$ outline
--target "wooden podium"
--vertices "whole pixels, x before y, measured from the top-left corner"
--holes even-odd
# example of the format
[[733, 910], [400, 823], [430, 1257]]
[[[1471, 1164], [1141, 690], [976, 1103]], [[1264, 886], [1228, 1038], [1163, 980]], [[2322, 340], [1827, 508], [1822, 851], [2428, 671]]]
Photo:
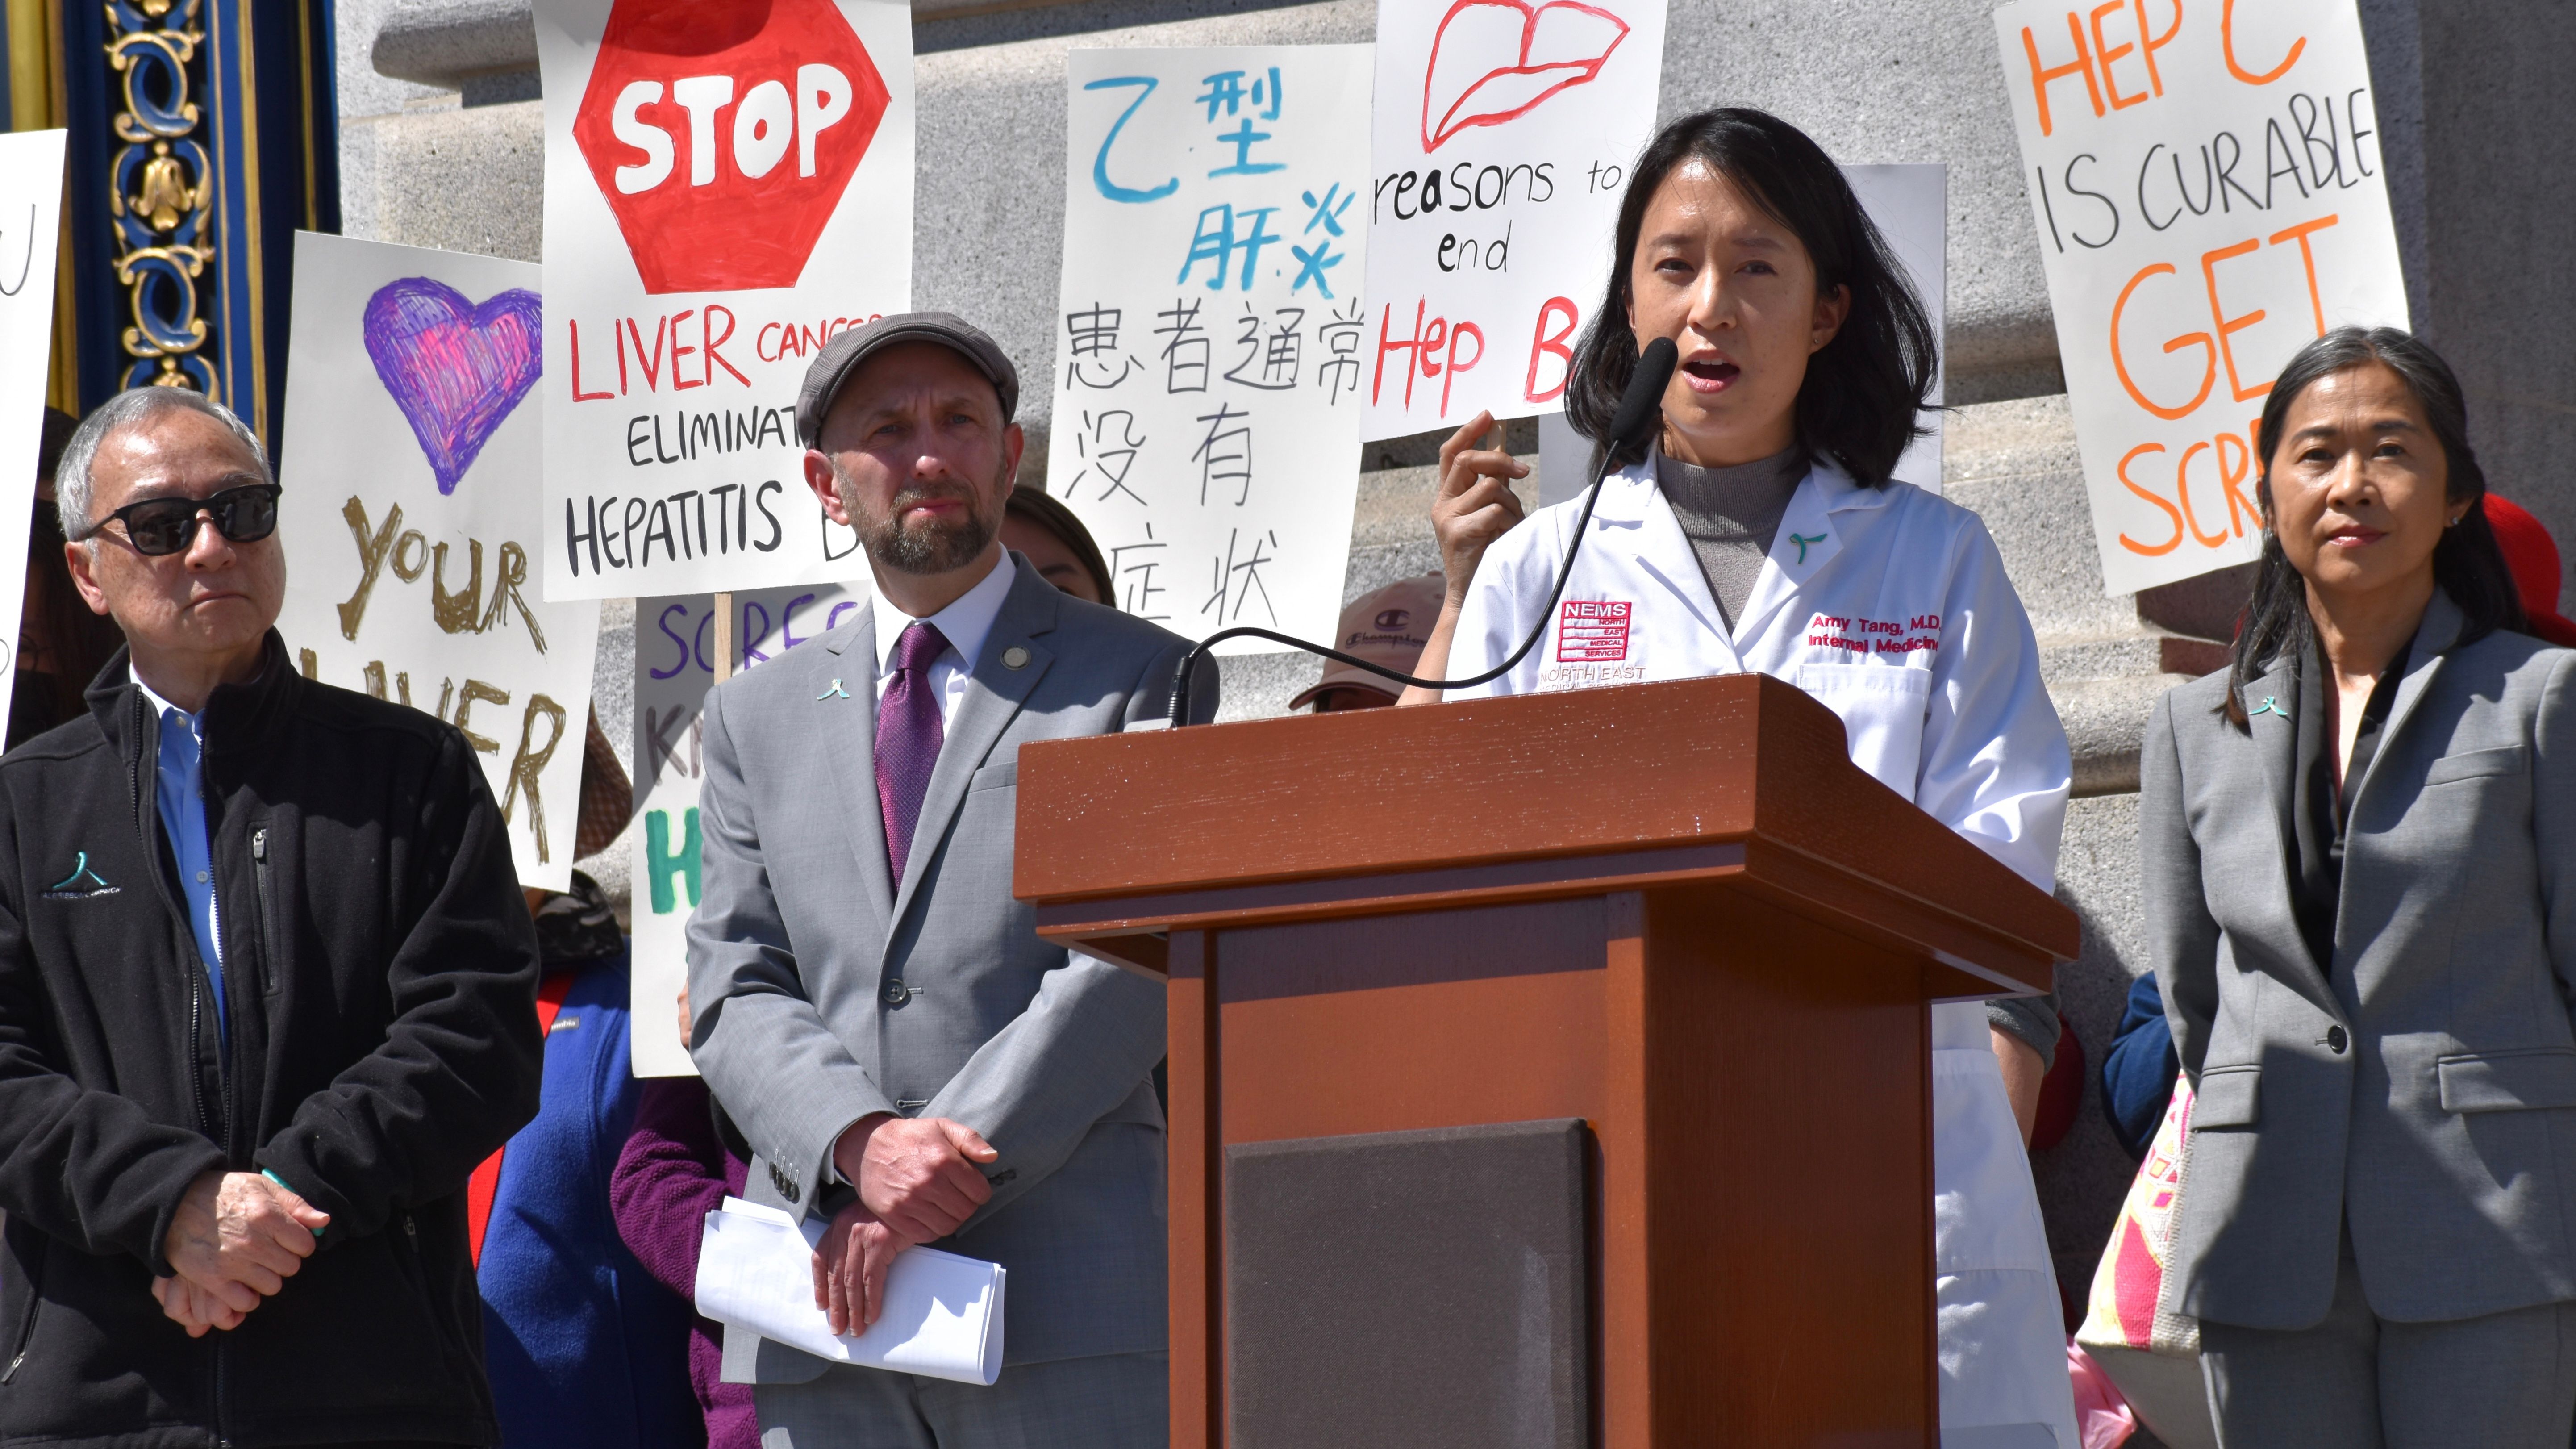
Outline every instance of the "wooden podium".
[[[1047, 937], [1169, 981], [1171, 1358], [1174, 1445], [1262, 1449], [1332, 1432], [1331, 1449], [1393, 1444], [1935, 1445], [1928, 1003], [2044, 991], [2079, 944], [2074, 914], [1848, 763], [1840, 719], [1788, 683], [1749, 675], [1033, 744], [1020, 752], [1016, 888]], [[1581, 1156], [1571, 1335], [1546, 1331], [1546, 1288], [1525, 1286], [1521, 1329], [1478, 1309], [1443, 1310], [1445, 1252], [1419, 1253], [1424, 1231], [1457, 1245], [1456, 1263], [1484, 1262], [1517, 1228], [1472, 1220], [1408, 1223], [1401, 1196], [1354, 1205], [1354, 1185], [1448, 1158], [1449, 1128], [1564, 1121]], [[1537, 1401], [1509, 1427], [1443, 1433], [1415, 1422], [1433, 1380], [1572, 1395], [1575, 1427]], [[1229, 1163], [1266, 1183], [1313, 1184], [1320, 1231], [1352, 1223], [1357, 1289], [1271, 1202], [1228, 1205]], [[1440, 1366], [1417, 1396], [1394, 1366], [1437, 1360], [1444, 1323], [1520, 1361]], [[1307, 1370], [1309, 1402], [1282, 1397], [1278, 1366], [1339, 1362], [1344, 1370]], [[1314, 1288], [1248, 1272], [1253, 1260], [1314, 1265]], [[1417, 1236], [1398, 1256], [1368, 1259], [1375, 1224]], [[1329, 1150], [1348, 1137], [1377, 1165], [1345, 1178]], [[1427, 1273], [1388, 1305], [1367, 1305], [1369, 1283]], [[1484, 1188], [1498, 1204], [1537, 1180], [1507, 1167]], [[1522, 1249], [1530, 1286], [1550, 1281], [1544, 1253]], [[1285, 1174], [1258, 1144], [1283, 1145], [1302, 1166]], [[1425, 1314], [1376, 1344], [1374, 1324]]]

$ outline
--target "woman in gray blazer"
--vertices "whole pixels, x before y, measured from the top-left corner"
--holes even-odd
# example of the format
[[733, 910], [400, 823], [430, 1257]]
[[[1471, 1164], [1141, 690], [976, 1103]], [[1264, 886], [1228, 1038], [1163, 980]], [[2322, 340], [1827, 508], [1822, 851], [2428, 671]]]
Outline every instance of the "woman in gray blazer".
[[2303, 349], [2273, 385], [2258, 428], [2266, 534], [2232, 669], [2172, 690], [2154, 709], [2142, 757], [2143, 897], [2180, 1061], [2196, 1087], [2185, 1195], [2165, 1281], [2174, 1306], [2202, 1320], [2203, 1366], [2226, 1449], [2282, 1445], [2567, 1445], [2576, 1396], [2576, 773], [2576, 654], [2533, 640], [2483, 507], [2458, 381], [2439, 357], [2408, 333], [2342, 328]]

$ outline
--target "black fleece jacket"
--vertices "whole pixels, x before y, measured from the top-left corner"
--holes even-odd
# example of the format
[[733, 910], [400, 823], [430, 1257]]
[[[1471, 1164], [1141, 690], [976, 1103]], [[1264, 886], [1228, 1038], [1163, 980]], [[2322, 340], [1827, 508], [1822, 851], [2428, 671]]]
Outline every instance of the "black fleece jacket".
[[[482, 1445], [497, 1441], [465, 1226], [464, 1188], [471, 1170], [535, 1114], [540, 1054], [533, 1004], [540, 957], [499, 812], [462, 735], [430, 715], [301, 678], [274, 633], [258, 680], [216, 690], [205, 708], [203, 766], [230, 1034], [221, 1038], [154, 797], [159, 724], [118, 653], [88, 693], [91, 712], [0, 757], [0, 1187], [8, 1260], [0, 1272], [0, 1444], [165, 1449], [396, 1439]], [[178, 1202], [202, 1172], [269, 1170], [333, 1219], [315, 1254], [237, 1329], [190, 1340], [149, 1293]]]

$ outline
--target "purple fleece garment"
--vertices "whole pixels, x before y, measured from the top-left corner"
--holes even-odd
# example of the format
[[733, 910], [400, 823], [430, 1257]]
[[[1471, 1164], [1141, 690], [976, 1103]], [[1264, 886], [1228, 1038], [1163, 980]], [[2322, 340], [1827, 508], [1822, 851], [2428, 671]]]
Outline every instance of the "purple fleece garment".
[[[691, 1302], [705, 1214], [718, 1209], [724, 1196], [743, 1194], [749, 1165], [725, 1151], [715, 1131], [708, 1088], [697, 1078], [665, 1078], [644, 1082], [631, 1133], [611, 1179], [611, 1201], [618, 1230], [628, 1249], [654, 1278]], [[721, 1382], [721, 1326], [697, 1316], [688, 1352], [689, 1377], [704, 1417], [709, 1449], [758, 1449], [759, 1433], [751, 1386]]]

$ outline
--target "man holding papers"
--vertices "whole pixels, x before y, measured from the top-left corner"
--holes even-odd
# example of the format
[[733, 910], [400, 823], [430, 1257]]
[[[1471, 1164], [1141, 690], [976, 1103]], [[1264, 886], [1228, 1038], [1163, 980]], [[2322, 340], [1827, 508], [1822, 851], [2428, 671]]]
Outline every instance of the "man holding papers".
[[1031, 909], [1011, 898], [1018, 746], [1026, 740], [1096, 735], [1160, 716], [1186, 641], [1126, 615], [1066, 597], [996, 539], [1022, 450], [1016, 370], [989, 337], [955, 317], [897, 315], [839, 334], [815, 356], [797, 404], [807, 479], [829, 517], [860, 535], [875, 579], [875, 600], [827, 636], [717, 687], [705, 704], [702, 895], [689, 927], [694, 1060], [754, 1151], [749, 1196], [798, 1220], [825, 1216], [809, 1285], [835, 1332], [857, 1334], [884, 1311], [890, 1263], [923, 1242], [1002, 1265], [1008, 1275], [1003, 1368], [992, 1387], [830, 1362], [734, 1326], [727, 1331], [726, 1379], [752, 1382], [768, 1449], [812, 1446], [1149, 1445], [1167, 1440], [1163, 1123], [1149, 1076], [1165, 1045], [1161, 988], [1038, 939]]

